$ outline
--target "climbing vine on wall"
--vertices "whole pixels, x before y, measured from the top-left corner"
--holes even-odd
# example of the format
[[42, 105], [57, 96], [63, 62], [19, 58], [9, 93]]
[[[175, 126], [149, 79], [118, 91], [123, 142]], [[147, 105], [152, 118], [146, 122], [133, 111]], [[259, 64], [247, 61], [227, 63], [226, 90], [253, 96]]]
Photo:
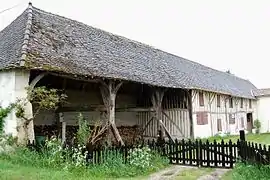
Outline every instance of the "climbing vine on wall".
[[4, 122], [5, 124], [4, 120], [8, 115], [11, 111], [13, 109], [14, 105], [11, 105], [6, 108], [4, 108], [0, 107], [0, 134], [2, 134], [4, 129]]

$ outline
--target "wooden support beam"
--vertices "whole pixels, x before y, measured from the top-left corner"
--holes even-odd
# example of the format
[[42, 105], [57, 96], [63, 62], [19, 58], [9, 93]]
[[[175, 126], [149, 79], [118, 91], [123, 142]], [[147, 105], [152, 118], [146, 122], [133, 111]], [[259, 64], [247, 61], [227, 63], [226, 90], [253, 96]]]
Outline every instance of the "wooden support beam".
[[29, 86], [32, 90], [36, 85], [44, 76], [48, 74], [47, 72], [44, 72], [40, 74], [33, 79], [29, 85]]
[[142, 131], [142, 136], [143, 134], [147, 128], [154, 119], [154, 117], [151, 117], [149, 121], [147, 122]]
[[58, 73], [49, 72], [51, 73], [47, 73], [54, 76], [55, 76], [64, 78], [73, 80], [93, 83], [97, 83], [100, 82], [100, 78], [97, 78], [85, 76], [84, 77], [82, 76], [70, 75]]
[[166, 134], [170, 140], [170, 141], [174, 143], [174, 141], [168, 130], [162, 121], [163, 120], [159, 120], [159, 121], [161, 125], [165, 131]]
[[193, 105], [192, 94], [192, 90], [188, 90], [188, 107], [187, 107], [189, 112], [190, 128], [190, 138], [193, 139], [194, 139], [194, 134], [193, 129], [194, 131], [193, 124], [193, 110], [192, 103]]
[[[58, 109], [56, 110], [59, 112], [78, 112], [91, 111], [106, 112], [107, 110], [107, 108], [103, 105], [81, 105], [79, 106], [61, 107]], [[128, 107], [115, 107], [115, 111], [118, 112], [154, 112], [156, 111], [152, 108], [146, 108]]]
[[177, 129], [184, 138], [184, 135], [180, 128], [169, 116], [163, 109], [162, 112], [165, 116]]
[[215, 93], [213, 93], [209, 92], [208, 95], [209, 99], [208, 100], [209, 112], [210, 118], [210, 122], [211, 134], [213, 137], [213, 129], [212, 114], [212, 107], [211, 109], [212, 105], [215, 95]]
[[153, 106], [153, 108], [155, 111], [154, 117], [157, 121], [158, 127], [158, 132], [160, 129], [161, 133], [161, 138], [163, 138], [164, 134], [163, 129], [161, 125], [159, 120], [162, 119], [162, 101], [164, 96], [165, 90], [164, 88], [155, 88], [151, 98]]
[[118, 82], [120, 83], [116, 84], [116, 81], [110, 80], [107, 81], [109, 82], [101, 81], [100, 82], [101, 84], [100, 88], [102, 97], [106, 111], [109, 123], [111, 127], [111, 129], [117, 142], [121, 144], [122, 145], [124, 145], [124, 143], [117, 128], [115, 124], [115, 104], [116, 96], [117, 92], [121, 86], [123, 82]]
[[[191, 97], [193, 103], [195, 99], [195, 98], [198, 93], [198, 91], [193, 91], [193, 94], [191, 94], [192, 98]], [[193, 90], [189, 90], [187, 91], [191, 91]]]
[[66, 121], [65, 123], [63, 113], [59, 113], [59, 120], [62, 124], [62, 137], [61, 135], [62, 139], [61, 137], [62, 141], [62, 143], [63, 145], [66, 141]]

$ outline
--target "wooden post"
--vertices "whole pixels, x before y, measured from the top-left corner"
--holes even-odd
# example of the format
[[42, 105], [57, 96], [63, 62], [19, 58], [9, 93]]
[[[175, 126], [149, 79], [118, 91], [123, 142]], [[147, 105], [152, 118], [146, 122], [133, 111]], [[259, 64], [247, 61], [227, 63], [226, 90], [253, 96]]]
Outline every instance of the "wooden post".
[[190, 138], [193, 139], [194, 139], [194, 134], [193, 129], [194, 131], [193, 124], [193, 109], [192, 105], [194, 97], [193, 99], [192, 96], [192, 90], [188, 90], [187, 93], [188, 97], [187, 106], [189, 114], [190, 126]]
[[244, 149], [245, 141], [245, 131], [243, 130], [241, 130], [239, 131], [240, 135], [240, 140], [238, 150], [238, 152], [242, 160], [243, 160], [245, 156], [244, 154], [245, 152], [244, 151], [245, 147]]
[[240, 135], [240, 141], [245, 141], [245, 131], [243, 130], [241, 130], [239, 131]]
[[66, 141], [66, 122], [64, 120], [63, 114], [61, 111], [59, 114], [59, 120], [62, 124], [62, 143], [63, 145]]
[[160, 121], [162, 118], [162, 102], [164, 95], [165, 89], [161, 88], [156, 88], [153, 93], [152, 96], [151, 100], [152, 100], [153, 107], [155, 111], [155, 113], [154, 118], [156, 119], [158, 126], [158, 131], [162, 132], [160, 134], [160, 138], [164, 138], [164, 129], [163, 129], [161, 124]]
[[118, 143], [120, 143], [123, 147], [124, 143], [115, 124], [115, 103], [117, 91], [118, 91], [122, 84], [122, 82], [116, 84], [116, 82], [112, 80], [108, 80], [108, 82], [102, 81], [100, 81], [102, 85], [101, 85], [100, 89], [104, 104], [106, 108], [107, 115], [110, 126], [109, 133], [111, 134], [112, 132], [114, 136]]
[[209, 108], [209, 112], [210, 118], [209, 116], [210, 122], [211, 134], [213, 137], [214, 133], [213, 135], [213, 129], [212, 114], [212, 108], [211, 108], [213, 100], [214, 100], [215, 95], [216, 94], [212, 93], [209, 92], [208, 96], [209, 94], [208, 104]]

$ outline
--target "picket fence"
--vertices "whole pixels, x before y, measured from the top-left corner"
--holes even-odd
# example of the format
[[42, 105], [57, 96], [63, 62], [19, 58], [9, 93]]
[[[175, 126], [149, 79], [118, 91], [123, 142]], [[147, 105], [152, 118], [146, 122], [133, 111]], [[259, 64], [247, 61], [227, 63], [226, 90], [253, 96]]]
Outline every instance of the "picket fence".
[[[219, 142], [214, 140], [213, 142], [198, 140], [193, 141], [189, 140], [180, 140], [176, 139], [172, 142], [173, 141], [167, 141], [159, 142], [154, 140], [150, 141], [142, 141], [138, 144], [135, 144], [131, 146], [117, 146], [108, 148], [100, 147], [94, 149], [88, 150], [87, 161], [94, 164], [98, 164], [106, 162], [109, 159], [113, 157], [122, 159], [124, 162], [128, 162], [128, 155], [130, 151], [134, 150], [135, 147], [139, 147], [148, 146], [151, 150], [156, 152], [169, 159], [171, 164], [176, 164], [183, 165], [204, 167], [227, 168], [233, 168], [236, 161], [239, 160], [239, 161], [255, 163], [260, 164], [270, 164], [270, 146], [266, 147], [266, 145], [257, 144], [257, 143], [246, 142], [243, 134], [240, 134], [240, 139], [233, 143], [230, 139], [227, 143], [222, 140]], [[40, 148], [34, 143], [28, 143], [29, 147], [36, 149]]]

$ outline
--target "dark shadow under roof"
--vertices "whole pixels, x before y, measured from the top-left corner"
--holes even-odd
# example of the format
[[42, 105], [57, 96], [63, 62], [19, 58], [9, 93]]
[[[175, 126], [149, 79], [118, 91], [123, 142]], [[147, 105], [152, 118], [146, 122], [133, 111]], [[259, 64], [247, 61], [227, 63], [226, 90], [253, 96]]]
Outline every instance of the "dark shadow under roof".
[[0, 33], [0, 69], [5, 69], [17, 67], [25, 67], [31, 69], [37, 69], [67, 73], [71, 74], [93, 76], [119, 79], [143, 83], [158, 86], [175, 88], [198, 89], [214, 92], [218, 92], [235, 96], [250, 98], [254, 98], [251, 92], [258, 90], [252, 83], [228, 73], [219, 71], [154, 48], [144, 44], [92, 27], [77, 21], [46, 12], [30, 5], [21, 15]]

